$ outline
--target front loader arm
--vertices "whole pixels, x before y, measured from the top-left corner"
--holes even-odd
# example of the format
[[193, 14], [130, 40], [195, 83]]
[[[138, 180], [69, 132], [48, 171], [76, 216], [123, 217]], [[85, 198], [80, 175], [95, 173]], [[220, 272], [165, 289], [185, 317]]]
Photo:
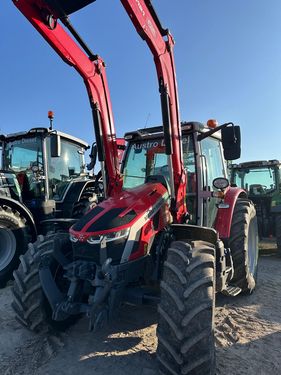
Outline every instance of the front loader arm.
[[[104, 63], [102, 59], [98, 56], [88, 52], [89, 56], [87, 55], [65, 30], [58, 21], [57, 9], [51, 9], [48, 1], [42, 0], [12, 0], [16, 6], [65, 62], [76, 69], [83, 79], [86, 86], [93, 115], [96, 140], [98, 148], [99, 160], [106, 165], [107, 175], [107, 182], [106, 191], [107, 195], [113, 195], [121, 189], [121, 180], [119, 172], [118, 153], [111, 104]], [[83, 0], [84, 4], [92, 1]]]
[[[31, 23], [66, 62], [75, 68], [85, 81], [93, 113], [96, 137], [99, 154], [99, 160], [105, 161], [108, 173], [108, 194], [112, 195], [121, 189], [121, 180], [118, 170], [118, 155], [112, 114], [103, 61], [99, 57], [92, 54], [82, 42], [82, 46], [89, 56], [88, 57], [71, 38], [57, 21], [59, 20], [69, 29], [80, 44], [79, 38], [68, 26], [68, 14], [77, 11], [96, 0], [13, 0], [15, 4]], [[174, 40], [168, 30], [163, 29], [150, 0], [120, 0], [138, 32], [148, 45], [154, 57], [159, 84], [166, 151], [168, 157], [172, 200], [171, 211], [176, 222], [181, 222], [186, 212], [186, 177], [183, 162], [177, 87], [173, 51]]]
[[171, 168], [170, 179], [172, 196], [173, 200], [172, 211], [175, 220], [179, 223], [186, 210], [185, 202], [186, 188], [186, 178], [184, 169], [181, 142], [181, 128], [179, 112], [177, 84], [173, 51], [174, 41], [169, 31], [163, 28], [155, 12], [150, 0], [120, 0], [139, 34], [147, 43], [153, 55], [156, 67], [159, 84], [159, 89], [161, 97], [161, 102], [166, 153], [170, 157]]

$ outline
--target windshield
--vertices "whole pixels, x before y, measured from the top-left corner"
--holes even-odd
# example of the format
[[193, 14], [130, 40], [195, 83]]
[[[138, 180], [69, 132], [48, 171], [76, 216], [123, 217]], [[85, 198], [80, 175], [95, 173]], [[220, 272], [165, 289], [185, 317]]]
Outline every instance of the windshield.
[[133, 188], [144, 184], [146, 176], [153, 175], [164, 175], [169, 181], [168, 161], [167, 156], [165, 153], [165, 148], [164, 143], [162, 139], [157, 140], [132, 142], [129, 146], [126, 156], [123, 173], [124, 174], [123, 185], [123, 189]]
[[47, 138], [48, 169], [48, 174], [49, 194], [50, 198], [58, 201], [62, 200], [67, 188], [69, 184], [72, 179], [79, 176], [84, 170], [84, 150], [78, 145], [70, 142], [64, 139], [61, 139], [61, 157], [51, 157], [50, 146], [50, 138]]
[[[126, 154], [126, 159], [124, 163], [123, 173], [124, 177], [123, 184], [123, 189], [133, 188], [141, 185], [145, 182], [145, 178], [150, 175], [162, 175], [169, 181], [168, 157], [165, 153], [164, 139], [159, 138], [159, 139], [139, 141], [130, 143], [128, 150]], [[195, 188], [194, 186], [196, 177], [193, 140], [192, 136], [184, 136], [182, 139], [184, 165], [188, 172], [190, 180], [195, 180], [188, 184], [187, 189], [188, 192], [194, 192]]]
[[44, 174], [43, 165], [42, 139], [38, 137], [31, 138], [24, 138], [5, 143], [4, 151], [3, 164], [4, 169], [15, 172], [21, 189], [23, 199], [27, 200], [44, 196], [45, 189], [44, 188], [43, 178]]
[[274, 168], [268, 167], [262, 168], [233, 169], [233, 182], [238, 186], [243, 188], [248, 191], [250, 195], [260, 195], [267, 194], [274, 191], [276, 188], [276, 177], [274, 172]]
[[[150, 175], [163, 175], [166, 179], [168, 183], [170, 182], [168, 164], [168, 159], [165, 153], [164, 139], [158, 138], [159, 139], [131, 142], [125, 156], [123, 172], [123, 188], [128, 189], [143, 185], [146, 177]], [[196, 215], [197, 205], [196, 201], [197, 191], [197, 175], [195, 159], [194, 144], [194, 140], [192, 135], [184, 135], [182, 138], [183, 158], [184, 166], [187, 172], [187, 199], [186, 203], [190, 218], [189, 223], [196, 224]]]

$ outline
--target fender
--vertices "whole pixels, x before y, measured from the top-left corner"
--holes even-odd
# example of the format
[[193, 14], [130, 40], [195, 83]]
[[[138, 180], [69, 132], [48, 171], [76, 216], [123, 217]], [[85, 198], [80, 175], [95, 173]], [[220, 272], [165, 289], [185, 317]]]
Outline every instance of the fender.
[[84, 179], [75, 179], [70, 183], [64, 196], [62, 200], [63, 201], [57, 201], [56, 203], [56, 207], [57, 211], [62, 213], [63, 214], [59, 216], [68, 217], [72, 217], [73, 203], [79, 201], [86, 187], [92, 186], [93, 188], [95, 185], [95, 180], [91, 179], [87, 180], [83, 178]]
[[95, 187], [95, 180], [89, 180], [91, 179], [85, 180], [86, 179], [76, 180], [74, 179], [70, 184], [65, 196], [63, 200], [65, 202], [73, 202], [79, 201], [84, 191], [87, 187]]
[[219, 234], [219, 236], [222, 240], [226, 240], [230, 237], [230, 233], [233, 214], [234, 208], [238, 198], [248, 198], [247, 193], [243, 189], [235, 187], [230, 187], [226, 192], [224, 200], [224, 204], [228, 206], [227, 208], [218, 208], [217, 216], [214, 227]]
[[196, 240], [205, 241], [217, 246], [218, 240], [218, 234], [216, 230], [212, 228], [199, 226], [195, 225], [185, 224], [173, 224], [171, 225], [172, 231], [176, 241]]
[[35, 222], [32, 214], [30, 210], [23, 204], [11, 198], [5, 197], [1, 197], [0, 200], [0, 206], [5, 205], [10, 207], [13, 209], [17, 210], [27, 221], [28, 226], [29, 226], [32, 237], [32, 240], [35, 241], [37, 236], [37, 230]]

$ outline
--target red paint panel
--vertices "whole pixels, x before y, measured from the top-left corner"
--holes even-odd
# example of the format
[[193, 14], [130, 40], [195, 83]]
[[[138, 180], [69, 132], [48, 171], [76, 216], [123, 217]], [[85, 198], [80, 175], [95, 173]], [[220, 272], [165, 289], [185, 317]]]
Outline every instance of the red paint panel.
[[[154, 206], [163, 196], [167, 191], [163, 185], [159, 183], [149, 183], [127, 191], [123, 191], [119, 194], [113, 197], [111, 197], [99, 204], [99, 206], [105, 209], [85, 225], [80, 231], [76, 231], [72, 228], [70, 228], [70, 233], [77, 237], [83, 233], [83, 241], [86, 241], [90, 236], [104, 234], [132, 227], [142, 216], [148, 212], [150, 208]], [[108, 230], [96, 232], [88, 232], [89, 227], [102, 218], [103, 215], [115, 208], [124, 208], [124, 211], [119, 216], [120, 218], [132, 210], [136, 212], [136, 217], [132, 221], [125, 225], [116, 227], [116, 228]]]
[[230, 187], [227, 191], [225, 196], [224, 203], [229, 205], [229, 208], [219, 208], [218, 211], [215, 225], [215, 229], [218, 231], [220, 239], [228, 239], [230, 236], [230, 232], [233, 214], [234, 208], [238, 197], [241, 196], [247, 197], [245, 191], [239, 188], [234, 187]]

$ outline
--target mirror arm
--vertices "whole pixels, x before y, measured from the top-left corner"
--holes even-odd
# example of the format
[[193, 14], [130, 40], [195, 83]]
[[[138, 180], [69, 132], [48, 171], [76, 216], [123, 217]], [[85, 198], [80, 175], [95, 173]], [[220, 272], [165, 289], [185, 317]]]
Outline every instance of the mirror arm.
[[209, 132], [199, 134], [197, 138], [198, 141], [200, 141], [210, 136], [220, 130], [228, 126], [228, 125], [232, 125], [233, 129], [234, 127], [234, 123], [232, 122], [228, 122], [208, 131]]

